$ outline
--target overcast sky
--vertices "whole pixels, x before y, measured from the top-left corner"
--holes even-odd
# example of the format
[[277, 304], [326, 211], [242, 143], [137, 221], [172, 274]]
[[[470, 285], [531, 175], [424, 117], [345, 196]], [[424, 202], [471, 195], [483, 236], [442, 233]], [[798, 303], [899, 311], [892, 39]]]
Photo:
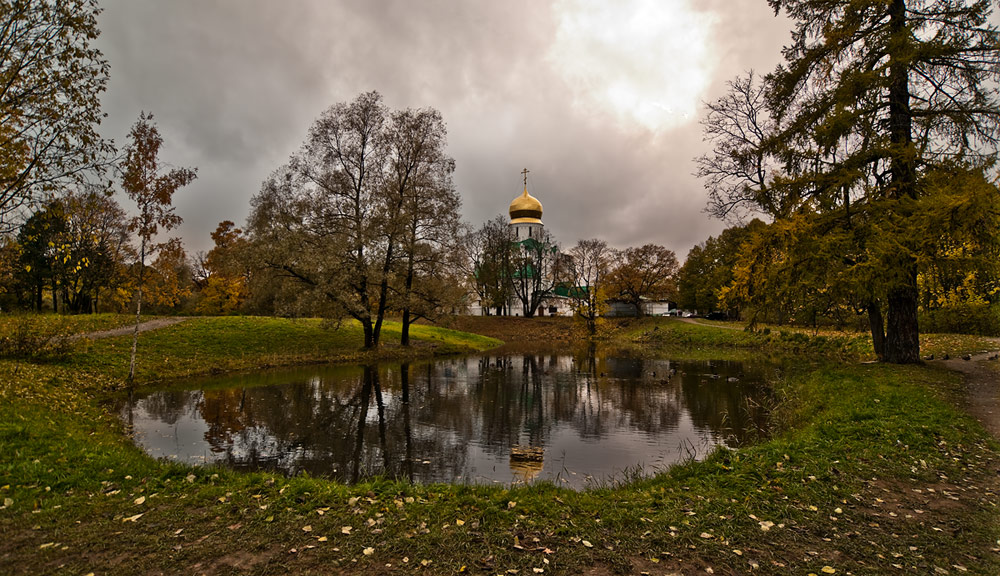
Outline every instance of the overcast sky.
[[301, 146], [308, 128], [324, 109], [376, 89], [390, 108], [429, 107], [439, 109], [448, 125], [448, 150], [456, 162], [455, 184], [462, 197], [464, 220], [475, 226], [502, 212], [522, 189], [521, 169], [529, 168], [529, 191], [543, 203], [545, 225], [565, 247], [594, 236], [620, 248], [654, 242], [674, 250], [682, 261], [691, 247], [726, 227], [703, 212], [707, 197], [692, 159], [705, 151], [699, 122], [705, 103], [723, 93], [726, 81], [747, 70], [771, 71], [789, 37], [787, 21], [774, 17], [765, 0], [286, 0], [103, 0], [100, 45], [111, 67], [111, 81], [102, 103], [108, 115], [101, 131], [120, 146], [141, 111], [152, 112], [165, 141], [162, 159], [175, 166], [198, 167], [198, 179], [175, 196], [175, 205], [184, 222], [179, 231], [190, 254], [211, 248], [210, 232], [224, 219], [243, 224], [262, 181]]

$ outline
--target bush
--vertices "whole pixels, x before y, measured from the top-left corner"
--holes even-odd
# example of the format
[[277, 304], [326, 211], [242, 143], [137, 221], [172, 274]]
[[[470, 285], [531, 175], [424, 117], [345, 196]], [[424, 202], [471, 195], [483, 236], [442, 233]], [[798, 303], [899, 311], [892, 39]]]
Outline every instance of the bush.
[[27, 315], [17, 316], [8, 333], [0, 335], [0, 358], [14, 358], [39, 360], [65, 356], [71, 351], [71, 333], [67, 326], [59, 324], [52, 324], [35, 322], [31, 316]]
[[919, 318], [920, 330], [925, 333], [950, 333], [969, 334], [987, 336], [1000, 336], [1000, 305], [978, 304], [961, 304], [943, 308], [921, 311]]

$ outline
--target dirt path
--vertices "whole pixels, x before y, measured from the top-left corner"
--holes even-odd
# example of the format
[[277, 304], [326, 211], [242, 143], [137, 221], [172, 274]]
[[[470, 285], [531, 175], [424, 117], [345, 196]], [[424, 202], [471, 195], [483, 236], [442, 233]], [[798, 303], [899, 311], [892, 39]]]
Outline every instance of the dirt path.
[[710, 324], [701, 322], [694, 318], [681, 317], [680, 320], [687, 323], [702, 326], [714, 328], [733, 330], [737, 330], [741, 331], [744, 329], [742, 327], [721, 325], [717, 324]]
[[[1000, 361], [989, 358], [996, 358], [996, 352], [987, 352], [974, 355], [968, 360], [962, 359], [951, 359], [936, 362], [964, 374], [966, 394], [963, 407], [986, 427], [996, 438], [1000, 439]], [[1000, 339], [995, 339], [994, 343], [1000, 350]]]
[[[77, 335], [76, 338], [87, 338], [92, 340], [113, 337], [128, 335], [133, 333], [135, 326], [131, 325], [115, 329], [88, 333]], [[184, 317], [174, 317], [170, 318], [161, 318], [147, 321], [139, 324], [139, 331], [144, 332], [162, 328], [179, 323], [187, 319]]]

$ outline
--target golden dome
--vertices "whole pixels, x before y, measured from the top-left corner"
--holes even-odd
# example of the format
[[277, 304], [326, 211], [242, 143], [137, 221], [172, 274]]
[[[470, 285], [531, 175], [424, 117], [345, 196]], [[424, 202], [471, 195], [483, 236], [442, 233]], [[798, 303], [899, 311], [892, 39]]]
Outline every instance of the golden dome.
[[528, 193], [525, 186], [523, 194], [515, 198], [510, 204], [509, 211], [511, 223], [541, 223], [542, 211], [542, 203]]

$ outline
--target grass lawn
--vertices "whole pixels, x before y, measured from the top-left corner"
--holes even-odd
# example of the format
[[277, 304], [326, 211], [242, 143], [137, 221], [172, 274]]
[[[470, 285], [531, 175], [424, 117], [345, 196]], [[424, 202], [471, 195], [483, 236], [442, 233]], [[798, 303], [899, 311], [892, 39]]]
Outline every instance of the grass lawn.
[[[773, 386], [781, 402], [774, 416], [780, 431], [767, 443], [735, 451], [721, 449], [705, 460], [616, 487], [576, 493], [544, 483], [515, 488], [410, 484], [378, 480], [351, 487], [322, 479], [189, 467], [152, 460], [131, 444], [120, 421], [104, 407], [107, 396], [124, 385], [129, 338], [81, 341], [69, 356], [44, 362], [0, 360], [0, 574], [111, 574], [189, 573], [194, 574], [578, 574], [638, 573], [663, 574], [1000, 574], [1000, 448], [974, 421], [951, 406], [961, 387], [958, 376], [935, 367], [864, 364], [848, 359], [852, 344], [722, 330], [651, 318], [606, 332], [603, 342], [659, 354], [685, 349], [700, 353], [783, 353], [796, 360]], [[140, 337], [139, 385], [198, 374], [320, 361], [354, 362], [481, 350], [499, 344], [491, 339], [421, 325], [411, 351], [390, 344], [395, 324], [387, 328], [385, 349], [375, 354], [359, 351], [360, 330], [350, 323], [333, 330], [319, 321], [252, 318], [196, 318]], [[969, 341], [941, 339], [952, 355], [966, 351]]]

